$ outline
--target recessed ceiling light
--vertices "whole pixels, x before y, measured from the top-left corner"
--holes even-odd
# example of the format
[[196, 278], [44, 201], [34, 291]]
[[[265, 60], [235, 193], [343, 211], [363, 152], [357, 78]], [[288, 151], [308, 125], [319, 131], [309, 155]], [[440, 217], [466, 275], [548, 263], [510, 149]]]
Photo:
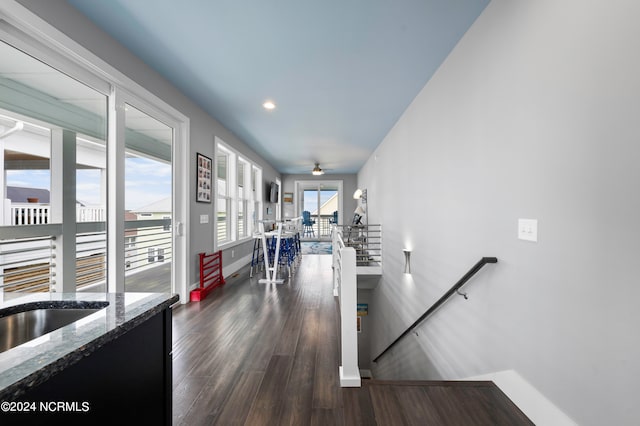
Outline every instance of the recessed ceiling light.
[[275, 109], [276, 105], [271, 101], [266, 101], [263, 103], [263, 107], [268, 110], [272, 110]]

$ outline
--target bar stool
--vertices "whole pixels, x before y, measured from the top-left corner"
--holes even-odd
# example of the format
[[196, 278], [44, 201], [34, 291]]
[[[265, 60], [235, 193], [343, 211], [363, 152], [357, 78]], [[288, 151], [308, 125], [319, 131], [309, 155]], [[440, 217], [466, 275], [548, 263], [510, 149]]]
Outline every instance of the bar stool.
[[308, 211], [304, 211], [302, 212], [303, 218], [302, 222], [303, 226], [303, 237], [307, 235], [310, 236], [312, 235], [315, 236], [313, 225], [315, 224], [315, 220], [311, 220], [311, 213]]
[[253, 277], [253, 270], [254, 266], [257, 267], [262, 267], [264, 260], [262, 249], [259, 238], [254, 238], [254, 243], [253, 247], [251, 264], [250, 271], [250, 277]]

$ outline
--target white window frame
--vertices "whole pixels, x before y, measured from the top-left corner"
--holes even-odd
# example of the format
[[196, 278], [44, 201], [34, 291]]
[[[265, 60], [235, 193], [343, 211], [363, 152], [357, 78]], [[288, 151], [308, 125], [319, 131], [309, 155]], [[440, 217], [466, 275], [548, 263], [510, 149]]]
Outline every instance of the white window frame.
[[[251, 232], [249, 220], [249, 210], [251, 187], [251, 174], [252, 166], [250, 162], [242, 157], [238, 155], [237, 163], [236, 176], [239, 176], [240, 165], [242, 164], [243, 168], [243, 193], [241, 197], [240, 192], [240, 182], [236, 182], [236, 189], [237, 195], [236, 206], [238, 210], [236, 211], [237, 229], [237, 236], [238, 240], [241, 240], [251, 236]], [[241, 221], [239, 214], [240, 214], [240, 204], [243, 204], [243, 209], [242, 227], [240, 223]], [[242, 229], [245, 233], [240, 233]]]
[[263, 190], [262, 169], [255, 164], [252, 165], [251, 184], [251, 200], [250, 205], [251, 229], [252, 234], [259, 232], [259, 223], [263, 218]]
[[282, 183], [280, 179], [281, 178], [276, 178], [276, 184], [278, 188], [277, 200], [276, 205], [276, 221], [279, 221], [278, 222], [282, 220], [282, 211], [281, 207], [282, 207], [281, 201], [282, 193]]
[[[215, 238], [218, 248], [227, 244], [232, 243], [236, 240], [234, 226], [234, 207], [235, 170], [235, 161], [236, 155], [230, 148], [220, 141], [216, 142], [215, 167], [215, 176], [216, 180], [215, 185], [216, 189], [215, 206], [215, 218], [214, 222]], [[220, 241], [220, 236], [218, 230], [219, 221], [217, 212], [219, 207], [220, 199], [224, 199], [227, 206], [226, 215], [226, 239]], [[219, 190], [220, 189], [218, 161], [221, 155], [226, 156], [226, 177], [224, 194], [221, 194]]]
[[[214, 239], [217, 250], [239, 244], [252, 238], [253, 233], [257, 232], [257, 221], [262, 220], [262, 169], [255, 163], [243, 156], [221, 139], [216, 136], [216, 171], [215, 175], [216, 197], [215, 203], [218, 203], [218, 184], [217, 155], [228, 155], [227, 174], [227, 199], [230, 206], [227, 234], [228, 238], [223, 241], [218, 241], [218, 218], [216, 213], [214, 219]], [[240, 201], [238, 184], [237, 180], [238, 165], [241, 161], [245, 165], [244, 178], [244, 196], [242, 200], [246, 201], [245, 221], [246, 225], [246, 235], [239, 236], [238, 207]], [[256, 180], [252, 179], [254, 170], [256, 174]], [[218, 212], [216, 204], [214, 211]], [[258, 217], [252, 221], [248, 219]]]
[[139, 105], [139, 109], [175, 129], [172, 158], [174, 167], [173, 198], [173, 246], [172, 291], [177, 292], [183, 304], [189, 301], [187, 289], [189, 278], [188, 273], [189, 223], [188, 219], [189, 205], [189, 179], [191, 168], [189, 161], [189, 135], [190, 119], [76, 42], [23, 6], [14, 1], [0, 3], [0, 17], [15, 28], [0, 32], [2, 39], [37, 59], [91, 87], [109, 97], [108, 123], [108, 164], [109, 174], [107, 227], [108, 261], [108, 292], [123, 292], [125, 282], [125, 259], [123, 247], [125, 247], [124, 192], [124, 102]]

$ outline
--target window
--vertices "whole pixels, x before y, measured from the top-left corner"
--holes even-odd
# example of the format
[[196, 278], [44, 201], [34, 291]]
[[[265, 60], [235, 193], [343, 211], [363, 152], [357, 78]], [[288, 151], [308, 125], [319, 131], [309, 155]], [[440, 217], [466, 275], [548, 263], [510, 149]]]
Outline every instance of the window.
[[229, 173], [228, 166], [230, 162], [230, 152], [218, 147], [216, 162], [217, 174], [216, 218], [217, 228], [216, 227], [218, 245], [231, 241], [230, 227], [231, 211], [231, 207], [229, 189]]
[[[280, 190], [279, 190], [277, 195], [276, 210], [276, 221], [282, 221], [281, 202], [282, 191]], [[279, 178], [278, 179], [277, 177], [276, 182], [278, 188], [282, 188], [282, 184]]]
[[217, 190], [216, 199], [216, 238], [218, 246], [249, 238], [257, 229], [257, 221], [261, 219], [261, 210], [262, 206], [261, 195], [262, 173], [261, 169], [248, 160], [241, 157], [233, 150], [218, 140], [216, 155], [216, 186]]
[[[9, 293], [40, 291], [72, 291], [104, 285], [106, 277], [105, 213], [106, 183], [106, 142], [108, 114], [107, 110], [108, 98], [102, 86], [98, 89], [88, 82], [74, 79], [66, 73], [39, 60], [22, 49], [18, 40], [12, 40], [11, 44], [0, 39], [2, 101], [0, 107], [0, 198], [2, 205], [0, 212], [0, 251], [12, 254], [0, 256], [0, 301]], [[77, 222], [76, 233], [59, 240], [62, 231], [61, 223]], [[39, 225], [42, 238], [33, 240], [31, 225]], [[76, 265], [72, 267], [59, 268], [64, 264]], [[57, 259], [50, 262], [45, 256]]]
[[[136, 236], [125, 236], [125, 268], [129, 270], [132, 266], [132, 262], [135, 258], [136, 254]], [[129, 232], [136, 232], [134, 231], [126, 231]]]
[[148, 263], [154, 263], [155, 261], [155, 248], [148, 248]]
[[[0, 209], [0, 251], [4, 252], [17, 244], [20, 249], [19, 269], [10, 288], [5, 265], [12, 259], [0, 258], [0, 300], [9, 292], [36, 291], [72, 292], [81, 290], [124, 292], [126, 278], [153, 269], [146, 267], [136, 271], [134, 256], [139, 256], [139, 264], [164, 261], [164, 269], [171, 271], [161, 276], [183, 300], [187, 300], [187, 264], [188, 233], [177, 240], [169, 230], [162, 236], [173, 243], [147, 253], [149, 238], [125, 223], [140, 218], [126, 207], [126, 199], [136, 188], [126, 176], [128, 160], [150, 156], [163, 160], [172, 174], [174, 163], [186, 170], [189, 158], [188, 118], [72, 42], [61, 33], [30, 14], [3, 12], [23, 9], [10, 3], [1, 7], [3, 16], [0, 28], [0, 79], [3, 90], [0, 112], [0, 131], [3, 135], [0, 151], [0, 188], [11, 203], [11, 208]], [[170, 214], [177, 223], [185, 223], [188, 211], [188, 183], [186, 175], [174, 174], [168, 180], [178, 186], [164, 185], [168, 193], [174, 195], [177, 211]], [[170, 144], [160, 144], [154, 129], [150, 129], [148, 118], [161, 122], [171, 135]], [[60, 239], [62, 224], [77, 222], [75, 235], [65, 233], [65, 239]], [[26, 35], [20, 29], [42, 25], [42, 32]], [[155, 213], [171, 211], [159, 209], [151, 216], [144, 217], [144, 223], [159, 222]], [[151, 193], [148, 185], [137, 185], [138, 193], [147, 196]], [[164, 169], [145, 167], [144, 172], [158, 176]], [[32, 225], [39, 225], [37, 233], [43, 237], [34, 242]], [[133, 116], [133, 104], [141, 112], [153, 112]], [[174, 151], [173, 138], [181, 148]], [[38, 277], [31, 273], [37, 267]], [[30, 253], [22, 250], [25, 244]]]
[[241, 239], [248, 236], [249, 229], [248, 220], [249, 191], [247, 190], [250, 184], [250, 180], [248, 178], [248, 173], [250, 169], [249, 162], [239, 158], [237, 166], [237, 172], [238, 200], [237, 204], [238, 206], [237, 216], [238, 228], [238, 238]]
[[252, 168], [251, 183], [252, 181], [251, 201], [251, 205], [252, 209], [251, 213], [252, 217], [252, 232], [258, 232], [259, 228], [258, 224], [262, 217], [262, 184], [261, 186], [262, 178], [262, 171], [258, 167], [254, 166]]

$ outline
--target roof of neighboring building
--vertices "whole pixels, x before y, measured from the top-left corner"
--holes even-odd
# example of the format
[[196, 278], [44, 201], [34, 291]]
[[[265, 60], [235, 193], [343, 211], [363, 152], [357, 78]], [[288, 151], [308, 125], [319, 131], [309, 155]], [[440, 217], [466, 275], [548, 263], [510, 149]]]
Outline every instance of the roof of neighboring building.
[[[325, 203], [321, 205], [320, 210], [320, 215], [329, 215], [333, 214], [333, 212], [338, 210], [338, 194], [337, 192], [329, 198]], [[318, 215], [318, 210], [315, 210], [311, 215]]]
[[46, 189], [36, 188], [32, 188], [12, 186], [7, 186], [7, 198], [11, 200], [14, 203], [27, 203], [29, 198], [37, 198], [39, 203], [43, 203], [48, 204], [50, 201], [50, 191]]
[[137, 213], [168, 213], [172, 211], [172, 205], [171, 201], [172, 201], [171, 197], [167, 197], [157, 201], [146, 206], [144, 206], [138, 209], [133, 209], [132, 212]]

